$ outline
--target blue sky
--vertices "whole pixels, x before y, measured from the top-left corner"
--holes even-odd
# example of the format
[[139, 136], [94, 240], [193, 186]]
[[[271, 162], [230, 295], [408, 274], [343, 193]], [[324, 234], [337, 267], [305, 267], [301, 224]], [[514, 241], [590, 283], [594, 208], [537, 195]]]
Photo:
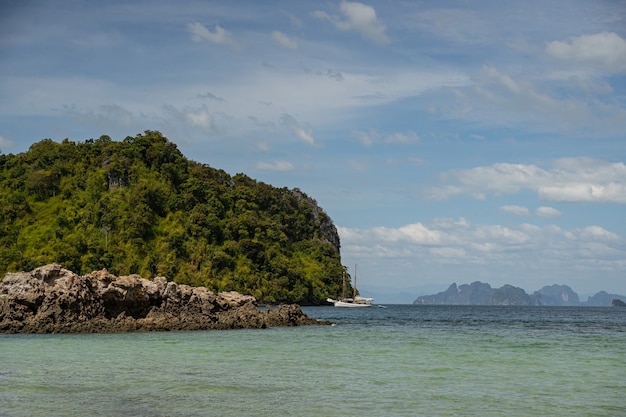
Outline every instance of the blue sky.
[[359, 290], [381, 302], [412, 302], [417, 296], [444, 290], [451, 282], [468, 283], [478, 280], [498, 286], [508, 283], [532, 292], [547, 284], [567, 284], [584, 296], [603, 290], [626, 295], [626, 1], [369, 1], [365, 2], [223, 1], [0, 1], [0, 150], [17, 154], [43, 138], [80, 141], [106, 134], [117, 140], [148, 130], [161, 130], [190, 159], [278, 186], [297, 187], [316, 199], [337, 225], [341, 238], [343, 263], [351, 268], [358, 263]]

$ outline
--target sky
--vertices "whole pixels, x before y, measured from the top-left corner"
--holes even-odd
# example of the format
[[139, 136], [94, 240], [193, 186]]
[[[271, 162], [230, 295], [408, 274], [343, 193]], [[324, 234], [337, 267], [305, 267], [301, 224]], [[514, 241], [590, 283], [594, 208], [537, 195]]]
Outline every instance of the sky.
[[532, 293], [546, 285], [567, 284], [584, 299], [601, 290], [626, 295], [626, 2], [621, 0], [437, 1], [191, 1], [0, 1], [0, 150], [16, 154], [42, 139], [82, 141], [108, 134], [115, 141], [149, 130], [161, 131], [190, 159], [280, 187], [298, 188], [316, 200], [333, 220], [340, 234], [342, 262], [353, 272], [356, 265], [360, 293], [382, 303], [410, 303], [419, 296], [439, 292], [453, 283], [489, 282], [495, 288], [509, 283]]

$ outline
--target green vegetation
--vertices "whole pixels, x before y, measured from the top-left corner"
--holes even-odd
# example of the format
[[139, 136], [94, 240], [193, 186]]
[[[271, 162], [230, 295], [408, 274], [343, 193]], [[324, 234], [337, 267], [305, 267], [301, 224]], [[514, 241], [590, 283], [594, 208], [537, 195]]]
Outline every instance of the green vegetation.
[[341, 291], [342, 268], [339, 250], [339, 239], [332, 221], [315, 202], [298, 189], [277, 188], [254, 180], [243, 174], [232, 176], [223, 171], [186, 159], [172, 142], [157, 132], [148, 131], [117, 143], [106, 136], [77, 143], [65, 140], [61, 143], [46, 139], [32, 145], [27, 153], [0, 155], [0, 272], [30, 270], [47, 263], [58, 262], [68, 269], [83, 274], [106, 268], [117, 276], [136, 273], [146, 277], [164, 276], [177, 282], [222, 291], [234, 290], [254, 296], [266, 303], [290, 302], [316, 304]]

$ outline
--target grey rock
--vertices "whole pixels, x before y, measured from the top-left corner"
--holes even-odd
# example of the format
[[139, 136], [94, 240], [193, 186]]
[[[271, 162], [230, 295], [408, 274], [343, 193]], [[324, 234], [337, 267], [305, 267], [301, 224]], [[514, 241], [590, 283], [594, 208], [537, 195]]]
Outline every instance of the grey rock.
[[51, 333], [112, 332], [257, 328], [325, 324], [305, 315], [298, 305], [284, 305], [277, 308], [260, 310], [254, 297], [233, 292], [215, 293], [203, 287], [192, 287], [169, 282], [163, 277], [147, 280], [138, 275], [116, 276], [103, 269], [81, 277], [57, 264], [50, 264], [29, 272], [7, 273], [0, 283], [0, 333]]

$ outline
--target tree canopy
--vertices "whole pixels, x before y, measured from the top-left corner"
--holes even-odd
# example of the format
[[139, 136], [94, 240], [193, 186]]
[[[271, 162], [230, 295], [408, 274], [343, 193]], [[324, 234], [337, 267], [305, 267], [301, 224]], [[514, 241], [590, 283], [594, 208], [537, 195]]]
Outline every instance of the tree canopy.
[[222, 291], [234, 290], [251, 295], [265, 303], [296, 302], [302, 304], [317, 304], [340, 292], [344, 268], [341, 264], [338, 235], [332, 221], [314, 200], [298, 189], [277, 188], [241, 174], [231, 176], [224, 171], [186, 159], [175, 145], [158, 132], [148, 131], [116, 142], [106, 136], [77, 143], [67, 140], [60, 143], [45, 139], [32, 145], [26, 153], [0, 155], [0, 272], [30, 270], [47, 263], [56, 262], [73, 271], [84, 274], [105, 268], [115, 275], [138, 274], [148, 278], [164, 276], [177, 282]]

